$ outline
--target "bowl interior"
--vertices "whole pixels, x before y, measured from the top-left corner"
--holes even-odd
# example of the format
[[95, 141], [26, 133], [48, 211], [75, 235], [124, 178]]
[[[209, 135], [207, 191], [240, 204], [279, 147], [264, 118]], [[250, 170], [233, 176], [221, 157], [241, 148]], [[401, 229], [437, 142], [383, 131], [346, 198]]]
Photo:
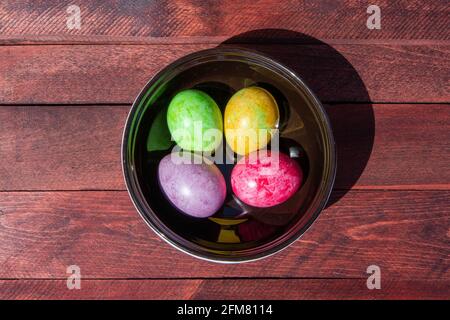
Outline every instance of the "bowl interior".
[[[326, 117], [318, 101], [297, 77], [287, 69], [268, 58], [251, 52], [210, 50], [204, 53], [198, 53], [179, 60], [162, 71], [146, 86], [137, 99], [130, 114], [124, 138], [124, 169], [129, 191], [139, 211], [156, 232], [180, 249], [203, 258], [222, 261], [240, 261], [254, 259], [277, 251], [297, 238], [313, 221], [327, 200], [334, 177], [334, 152], [331, 134]], [[304, 172], [302, 187], [286, 202], [270, 208], [255, 208], [244, 204], [233, 195], [229, 182], [233, 164], [217, 164], [227, 183], [227, 197], [223, 206], [214, 216], [204, 219], [190, 217], [178, 211], [165, 197], [159, 185], [157, 174], [159, 161], [173, 149], [174, 145], [167, 127], [166, 114], [168, 105], [172, 97], [182, 89], [195, 88], [208, 93], [217, 103], [223, 114], [227, 101], [239, 89], [255, 85], [267, 89], [276, 98], [280, 111], [279, 131], [280, 135], [280, 150], [298, 161]], [[222, 148], [226, 148], [225, 139]]]

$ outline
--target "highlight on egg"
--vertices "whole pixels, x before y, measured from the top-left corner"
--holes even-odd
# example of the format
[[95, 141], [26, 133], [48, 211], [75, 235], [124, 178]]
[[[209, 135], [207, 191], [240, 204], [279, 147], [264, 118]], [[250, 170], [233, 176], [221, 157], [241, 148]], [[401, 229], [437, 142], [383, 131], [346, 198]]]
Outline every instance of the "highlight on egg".
[[223, 123], [222, 114], [216, 103], [209, 95], [202, 91], [194, 89], [188, 89], [179, 92], [172, 98], [167, 111], [167, 124], [170, 132], [173, 139], [182, 149], [190, 151], [211, 152], [218, 148], [222, 141]]
[[240, 159], [233, 169], [231, 175], [231, 184], [233, 192], [242, 202], [255, 207], [271, 207], [285, 202], [297, 192], [301, 186], [303, 178], [303, 173], [301, 168], [295, 159], [291, 158], [284, 153], [272, 151], [265, 152], [256, 152], [248, 155]]
[[241, 155], [245, 155], [265, 147], [269, 143], [274, 132], [277, 128], [279, 120], [279, 111], [277, 103], [274, 97], [266, 90], [260, 87], [248, 87], [240, 90], [231, 97], [226, 106], [224, 114], [224, 128], [226, 140], [231, 149], [236, 153]]

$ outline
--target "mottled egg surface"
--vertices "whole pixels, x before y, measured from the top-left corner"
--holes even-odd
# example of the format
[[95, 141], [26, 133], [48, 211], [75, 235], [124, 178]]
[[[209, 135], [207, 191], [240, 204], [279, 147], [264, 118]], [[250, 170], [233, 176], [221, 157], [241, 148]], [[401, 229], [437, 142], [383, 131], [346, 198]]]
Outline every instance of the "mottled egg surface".
[[189, 89], [178, 92], [172, 99], [167, 110], [167, 121], [168, 127], [173, 139], [182, 149], [192, 151], [204, 151], [209, 152], [213, 151], [221, 144], [223, 127], [222, 114], [215, 101], [207, 94], [199, 90]]
[[278, 153], [268, 151], [267, 153], [253, 153], [241, 159], [234, 167], [231, 176], [231, 183], [232, 189], [235, 194], [240, 200], [249, 205], [256, 207], [270, 207], [282, 203], [290, 198], [301, 186], [303, 175], [301, 168], [295, 160], [283, 153]]
[[244, 155], [265, 147], [270, 140], [270, 130], [277, 127], [279, 119], [279, 111], [275, 98], [266, 90], [259, 87], [250, 87], [239, 90], [231, 97], [226, 106], [224, 114], [224, 127], [226, 140], [231, 149], [238, 154]]
[[[168, 199], [177, 209], [190, 216], [202, 218], [208, 217], [214, 214], [223, 205], [226, 195], [226, 184], [223, 175], [215, 165], [199, 155], [187, 153], [174, 152], [165, 156], [159, 163], [158, 172], [159, 183], [165, 195]], [[182, 163], [183, 159], [190, 163]]]

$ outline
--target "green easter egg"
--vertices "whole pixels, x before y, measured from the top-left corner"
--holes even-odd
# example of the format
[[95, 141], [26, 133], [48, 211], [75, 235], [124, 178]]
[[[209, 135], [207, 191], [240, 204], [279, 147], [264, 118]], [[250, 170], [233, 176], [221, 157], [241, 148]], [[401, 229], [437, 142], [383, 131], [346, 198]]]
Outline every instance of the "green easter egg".
[[179, 92], [171, 101], [167, 113], [167, 121], [168, 127], [173, 139], [182, 149], [192, 151], [203, 151], [210, 152], [214, 150], [221, 144], [222, 138], [223, 124], [221, 111], [214, 100], [209, 95], [199, 90], [190, 89]]

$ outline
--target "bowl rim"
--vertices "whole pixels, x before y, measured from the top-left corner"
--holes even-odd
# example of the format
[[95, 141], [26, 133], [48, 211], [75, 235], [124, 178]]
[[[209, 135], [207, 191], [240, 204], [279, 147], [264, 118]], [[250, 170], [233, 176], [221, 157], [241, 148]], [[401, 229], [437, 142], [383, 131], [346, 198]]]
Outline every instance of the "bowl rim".
[[[321, 102], [298, 74], [275, 59], [267, 55], [254, 50], [226, 46], [197, 51], [176, 59], [161, 69], [152, 77], [147, 82], [136, 97], [128, 113], [122, 135], [121, 152], [121, 164], [127, 192], [135, 208], [148, 227], [162, 239], [176, 249], [198, 259], [216, 263], [229, 264], [249, 262], [256, 261], [273, 255], [289, 247], [309, 230], [327, 204], [332, 191], [336, 175], [337, 161], [335, 142], [329, 118]], [[301, 219], [291, 226], [289, 230], [275, 239], [276, 244], [249, 257], [238, 255], [220, 255], [216, 253], [208, 255], [204, 252], [192, 250], [175, 241], [166, 234], [158, 226], [156, 222], [149, 218], [148, 212], [155, 215], [148, 203], [143, 204], [140, 198], [144, 199], [137, 180], [132, 174], [134, 170], [127, 155], [128, 143], [131, 132], [132, 120], [142, 108], [140, 104], [148, 94], [150, 88], [168, 72], [174, 72], [183, 65], [196, 59], [210, 57], [225, 57], [225, 55], [243, 56], [259, 62], [264, 62], [278, 70], [273, 72], [281, 71], [283, 78], [287, 76], [290, 81], [298, 85], [298, 89], [302, 89], [311, 101], [309, 103], [314, 106], [315, 117], [320, 116], [321, 123], [325, 141], [324, 155], [328, 157], [328, 167], [323, 169], [323, 178], [308, 209], [314, 206], [314, 211], [305, 222]], [[181, 238], [173, 232], [172, 236]], [[140, 193], [140, 197], [136, 194], [136, 190]], [[302, 222], [302, 227], [296, 227]], [[264, 243], [263, 248], [268, 245]]]

